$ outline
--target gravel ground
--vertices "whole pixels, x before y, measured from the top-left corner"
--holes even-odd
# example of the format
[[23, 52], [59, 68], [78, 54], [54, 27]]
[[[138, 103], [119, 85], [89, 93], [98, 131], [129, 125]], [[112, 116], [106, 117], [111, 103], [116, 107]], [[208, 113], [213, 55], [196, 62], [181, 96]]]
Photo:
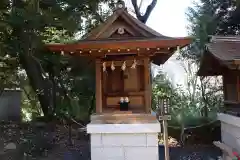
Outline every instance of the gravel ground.
[[[221, 154], [220, 150], [219, 150], [213, 146], [198, 146], [196, 147], [190, 146], [186, 147], [178, 147], [170, 148], [170, 159], [173, 160], [217, 160], [218, 156], [222, 155]], [[89, 145], [86, 144], [86, 146], [83, 146], [76, 149], [75, 147], [65, 150], [63, 150], [61, 154], [57, 156], [49, 156], [49, 157], [45, 159], [40, 159], [43, 160], [51, 160], [49, 159], [58, 160], [90, 160], [90, 149]], [[161, 145], [159, 148], [159, 160], [164, 160], [164, 149]]]
[[[73, 144], [68, 146], [68, 130], [66, 127], [60, 126], [51, 127], [46, 129], [40, 129], [40, 130], [28, 125], [9, 124], [0, 125], [0, 160], [59, 160], [90, 160], [90, 146], [89, 137], [84, 133], [78, 133], [76, 129], [72, 129], [72, 134]], [[222, 154], [218, 149], [213, 146], [209, 146], [197, 145], [199, 146], [175, 147], [170, 147], [170, 160], [215, 160]], [[9, 143], [16, 143], [16, 149], [14, 150], [4, 152], [3, 147]], [[164, 147], [160, 145], [159, 150], [159, 160], [164, 160]]]
[[[217, 148], [213, 146], [208, 146], [201, 145], [197, 146], [193, 146], [179, 147], [174, 147], [170, 148], [170, 159], [173, 160], [217, 160], [220, 155], [221, 157], [221, 151]], [[159, 160], [164, 160], [164, 148], [165, 147], [161, 146], [159, 148]]]

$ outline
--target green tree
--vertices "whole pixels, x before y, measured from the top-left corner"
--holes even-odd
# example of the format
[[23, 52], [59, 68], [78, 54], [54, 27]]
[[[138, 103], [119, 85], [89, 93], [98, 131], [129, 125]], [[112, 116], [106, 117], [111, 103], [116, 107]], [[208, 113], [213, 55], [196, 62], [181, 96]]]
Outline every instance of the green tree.
[[239, 26], [240, 22], [238, 17], [240, 16], [240, 8], [238, 1], [234, 0], [233, 1], [217, 0], [201, 0], [197, 3], [194, 3], [194, 7], [189, 7], [187, 12], [188, 20], [191, 23], [188, 27], [189, 34], [195, 38], [193, 43], [187, 49], [182, 52], [182, 56], [185, 58], [195, 59], [198, 63], [205, 49], [205, 44], [208, 43], [210, 35], [239, 35]]
[[[99, 21], [99, 11], [98, 4], [111, 1], [102, 1], [98, 0], [86, 1], [80, 3], [76, 1], [63, 0], [59, 1], [31, 0], [24, 1], [20, 0], [8, 1], [1, 1], [0, 15], [1, 21], [1, 26], [0, 34], [2, 35], [0, 41], [1, 56], [4, 57], [8, 55], [12, 58], [16, 59], [16, 66], [9, 64], [13, 69], [21, 68], [25, 70], [30, 84], [32, 88], [36, 93], [41, 105], [41, 108], [45, 116], [52, 116], [56, 107], [56, 81], [57, 77], [53, 74], [62, 73], [59, 71], [56, 73], [51, 65], [53, 64], [57, 66], [65, 66], [66, 60], [62, 60], [62, 58], [53, 58], [44, 51], [44, 44], [47, 42], [64, 42], [61, 40], [74, 40], [75, 34], [76, 32], [84, 30], [86, 26], [96, 25]], [[83, 22], [84, 19], [87, 20]]]
[[[199, 66], [201, 57], [205, 50], [205, 46], [209, 41], [210, 35], [227, 35], [225, 34], [234, 35], [239, 34], [239, 27], [240, 21], [236, 18], [240, 16], [239, 7], [237, 1], [212, 0], [201, 0], [199, 3], [195, 3], [194, 7], [189, 7], [187, 14], [190, 25], [188, 26], [189, 34], [195, 38], [193, 43], [181, 52], [181, 56], [180, 57], [184, 60], [192, 61], [197, 67]], [[208, 118], [208, 111], [212, 110], [216, 110], [216, 105], [221, 106], [222, 104], [223, 95], [221, 91], [223, 86], [215, 84], [222, 84], [214, 82], [219, 82], [219, 77], [199, 77], [197, 81], [198, 81], [197, 85], [197, 89], [199, 92], [201, 103], [202, 115]]]
[[[80, 3], [76, 0], [62, 0], [58, 1], [38, 0], [4, 0], [0, 2], [0, 57], [4, 57], [0, 61], [6, 65], [1, 70], [6, 74], [0, 76], [8, 82], [12, 77], [12, 81], [24, 90], [24, 104], [33, 105], [32, 109], [36, 107], [35, 113], [39, 114], [39, 107], [44, 116], [52, 118], [55, 114], [64, 112], [67, 113], [76, 108], [86, 109], [89, 114], [94, 110], [94, 69], [89, 60], [79, 58], [77, 63], [75, 57], [67, 56], [54, 55], [45, 50], [44, 45], [47, 43], [68, 43], [75, 41], [84, 36], [87, 32], [100, 23], [105, 21], [106, 17], [111, 13], [114, 6], [113, 0], [98, 0], [84, 1]], [[77, 113], [72, 117], [76, 117], [80, 111], [71, 113]], [[150, 11], [145, 19], [149, 18]], [[109, 6], [107, 10], [103, 6]], [[6, 72], [6, 67], [10, 73]], [[87, 104], [87, 107], [82, 107]]]

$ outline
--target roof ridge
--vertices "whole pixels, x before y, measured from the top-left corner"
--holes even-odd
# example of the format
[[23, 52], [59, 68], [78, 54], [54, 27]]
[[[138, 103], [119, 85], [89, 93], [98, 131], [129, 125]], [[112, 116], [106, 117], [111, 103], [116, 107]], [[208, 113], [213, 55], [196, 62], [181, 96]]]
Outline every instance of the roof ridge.
[[225, 42], [223, 41], [228, 42], [240, 42], [240, 36], [212, 36], [211, 38], [211, 42], [223, 42], [221, 41]]

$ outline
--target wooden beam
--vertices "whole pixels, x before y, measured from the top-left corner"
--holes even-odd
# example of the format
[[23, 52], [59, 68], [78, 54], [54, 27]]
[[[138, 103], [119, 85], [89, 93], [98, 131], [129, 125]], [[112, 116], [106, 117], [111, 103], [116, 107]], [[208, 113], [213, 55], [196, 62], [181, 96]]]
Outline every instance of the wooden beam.
[[224, 73], [222, 77], [223, 85], [223, 90], [224, 96], [224, 100], [227, 100], [228, 99], [227, 86], [227, 82], [226, 84], [227, 77], [226, 79], [227, 75], [225, 74]]
[[145, 93], [144, 97], [145, 103], [145, 109], [146, 113], [151, 113], [151, 90], [150, 75], [150, 60], [149, 58], [145, 58], [144, 61], [144, 81]]
[[136, 56], [124, 56], [118, 55], [120, 56], [116, 56], [110, 57], [102, 58], [102, 61], [106, 62], [108, 61], [112, 62], [110, 61], [122, 61], [133, 60], [137, 60], [141, 61], [146, 57]]
[[101, 66], [101, 61], [100, 59], [96, 59], [96, 66], [95, 64], [96, 70], [96, 95], [95, 93], [96, 99], [96, 113], [102, 113], [102, 75], [101, 71], [102, 73]]
[[[115, 60], [111, 61], [103, 61], [106, 62], [106, 67], [108, 67], [112, 65], [112, 62], [114, 63], [114, 66], [122, 66], [122, 65], [124, 61], [113, 61]], [[126, 66], [129, 67], [131, 67], [133, 63], [133, 60], [126, 60], [125, 63], [126, 61]], [[143, 61], [141, 60], [137, 60], [137, 67], [139, 65], [143, 65]]]
[[233, 62], [233, 64], [238, 65], [240, 65], [240, 59], [234, 59]]
[[[89, 50], [70, 50], [64, 50], [64, 54], [68, 55], [79, 56], [93, 57], [97, 57], [102, 58], [110, 56], [143, 56], [141, 57], [148, 56], [153, 56], [157, 54], [161, 55], [162, 54], [168, 54], [172, 53], [171, 49], [166, 49], [162, 48], [160, 52], [156, 49], [146, 50], [147, 49], [142, 49], [140, 50], [134, 49], [127, 51], [128, 50], [123, 50], [119, 51], [115, 49], [116, 50], [106, 50], [108, 49], [100, 50], [93, 49]], [[59, 51], [55, 51], [57, 55], [61, 53], [60, 49]]]

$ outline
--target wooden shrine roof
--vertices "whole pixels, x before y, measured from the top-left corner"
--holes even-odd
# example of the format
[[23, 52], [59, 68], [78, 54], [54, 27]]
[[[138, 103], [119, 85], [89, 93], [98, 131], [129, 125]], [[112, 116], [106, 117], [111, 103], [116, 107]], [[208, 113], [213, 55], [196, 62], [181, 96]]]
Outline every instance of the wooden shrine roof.
[[[173, 38], [165, 36], [152, 29], [143, 23], [132, 16], [128, 13], [126, 8], [120, 8], [113, 12], [113, 13], [107, 20], [105, 23], [103, 23], [93, 30], [88, 34], [87, 33], [86, 39], [100, 39], [109, 38], [110, 34], [111, 34], [115, 31], [120, 27], [124, 28], [127, 32], [129, 32], [132, 36], [137, 37], [147, 37], [151, 38], [158, 37], [164, 39], [173, 39]], [[106, 31], [107, 33], [107, 34], [105, 33]]]
[[222, 75], [222, 74], [226, 68], [231, 69], [236, 69], [236, 65], [240, 65], [240, 37], [236, 36], [213, 36], [211, 42], [206, 45], [206, 49], [201, 60], [200, 68], [198, 74], [201, 75], [205, 76], [218, 75]]
[[191, 43], [192, 39], [188, 37], [184, 37], [174, 38], [165, 36], [161, 34], [150, 28], [143, 23], [132, 16], [128, 13], [126, 7], [117, 8], [111, 16], [103, 23], [94, 29], [81, 40], [71, 44], [47, 44], [47, 48], [54, 52], [65, 52], [79, 55], [90, 56], [97, 58], [103, 57], [107, 54], [120, 54], [130, 53], [138, 55], [150, 56], [153, 62], [158, 65], [163, 64], [177, 49], [177, 47], [183, 48]]

